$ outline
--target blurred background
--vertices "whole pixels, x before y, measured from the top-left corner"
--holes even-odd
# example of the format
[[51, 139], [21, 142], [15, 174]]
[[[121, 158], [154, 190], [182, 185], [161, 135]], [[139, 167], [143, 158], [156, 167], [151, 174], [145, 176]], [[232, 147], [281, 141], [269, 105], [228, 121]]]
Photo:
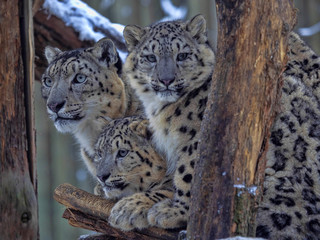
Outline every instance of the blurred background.
[[[51, 240], [76, 239], [82, 234], [86, 234], [90, 232], [78, 228], [74, 228], [69, 225], [66, 220], [61, 218], [64, 208], [53, 199], [53, 191], [59, 184], [68, 182], [91, 193], [96, 181], [88, 172], [82, 162], [79, 152], [79, 148], [72, 136], [58, 133], [47, 116], [46, 109], [44, 101], [41, 97], [40, 82], [36, 80], [35, 89], [35, 107], [37, 138], [38, 193], [39, 199], [40, 239]], [[145, 26], [162, 19], [173, 18], [189, 19], [196, 14], [201, 13], [206, 17], [209, 31], [209, 38], [215, 46], [216, 33], [215, 0], [161, 0], [99, 0], [91, 1], [87, 0], [86, 3], [112, 22], [125, 25], [130, 24], [134, 24]], [[304, 40], [313, 48], [316, 53], [320, 54], [320, 0], [294, 0], [295, 5], [298, 9], [298, 22], [296, 27], [296, 31], [303, 35]]]

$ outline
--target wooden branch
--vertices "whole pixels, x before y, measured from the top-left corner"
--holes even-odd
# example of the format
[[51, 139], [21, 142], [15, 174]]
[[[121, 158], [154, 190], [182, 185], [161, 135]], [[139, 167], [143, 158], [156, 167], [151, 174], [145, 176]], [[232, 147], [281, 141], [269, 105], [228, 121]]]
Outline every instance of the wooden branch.
[[281, 82], [281, 73], [286, 63], [287, 38], [295, 22], [295, 14], [291, 1], [287, 0], [254, 1], [248, 0], [237, 1], [231, 0], [216, 0], [219, 31], [218, 36], [218, 43], [217, 60], [213, 77], [213, 84], [202, 125], [201, 133], [200, 158], [195, 167], [195, 174], [192, 192], [191, 216], [188, 225], [187, 239], [213, 239], [224, 238], [236, 235], [255, 236], [255, 214], [262, 192], [265, 164], [265, 156], [269, 135], [269, 129], [275, 115], [275, 111], [279, 97]]
[[88, 47], [93, 45], [95, 43], [92, 41], [80, 41], [77, 34], [73, 28], [66, 26], [64, 22], [60, 19], [54, 16], [49, 16], [45, 11], [41, 10], [35, 13], [34, 20], [34, 26], [35, 48], [35, 63], [36, 67], [35, 72], [35, 79], [40, 80], [43, 73], [47, 66], [47, 61], [44, 55], [44, 51], [45, 47], [49, 45], [58, 48], [62, 50], [69, 50], [79, 48], [83, 48]]
[[99, 196], [91, 194], [78, 188], [66, 183], [67, 184], [62, 184], [57, 187], [54, 192], [54, 199], [60, 203], [66, 206], [66, 207], [81, 211], [86, 214], [92, 215], [100, 218], [101, 219], [108, 219], [111, 210], [115, 203], [114, 201], [110, 201]]
[[59, 185], [54, 192], [54, 199], [69, 208], [63, 214], [64, 218], [68, 219], [70, 225], [103, 233], [117, 238], [149, 240], [154, 239], [166, 239], [170, 240], [177, 239], [179, 231], [167, 231], [162, 229], [154, 228], [125, 232], [114, 228], [109, 225], [106, 220], [109, 216], [111, 210], [115, 203], [99, 196], [94, 195], [68, 184]]
[[[42, 74], [47, 66], [47, 61], [44, 56], [44, 48], [49, 45], [55, 47], [57, 47], [62, 50], [69, 50], [79, 48], [83, 48], [91, 46], [94, 44], [94, 41], [81, 41], [79, 38], [79, 34], [71, 27], [67, 27], [63, 21], [55, 16], [43, 10], [39, 10], [40, 6], [43, 4], [43, 0], [38, 0], [34, 2], [33, 10], [34, 18], [34, 27], [35, 49], [35, 62], [36, 66], [35, 73], [35, 79], [40, 80]], [[106, 28], [103, 28], [103, 26], [93, 26], [94, 30], [102, 33], [113, 41], [116, 47], [123, 52], [127, 52], [127, 50], [123, 37], [119, 35], [116, 35]], [[81, 16], [84, 17], [89, 17], [87, 16]], [[94, 24], [94, 21], [91, 23]]]

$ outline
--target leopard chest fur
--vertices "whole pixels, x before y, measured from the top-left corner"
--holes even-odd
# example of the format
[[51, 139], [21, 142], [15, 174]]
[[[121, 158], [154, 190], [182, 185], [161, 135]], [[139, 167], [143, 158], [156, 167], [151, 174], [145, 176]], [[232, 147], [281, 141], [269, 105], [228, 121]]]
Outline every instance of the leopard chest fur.
[[207, 101], [209, 88], [211, 81], [211, 75], [206, 82], [200, 87], [187, 94], [178, 101], [167, 105], [164, 105], [156, 111], [150, 112], [146, 112], [150, 120], [150, 125], [154, 132], [153, 140], [158, 149], [167, 160], [168, 166], [168, 173], [170, 174], [174, 172], [176, 166], [175, 165], [182, 151], [190, 156], [197, 152], [197, 145], [200, 127]]

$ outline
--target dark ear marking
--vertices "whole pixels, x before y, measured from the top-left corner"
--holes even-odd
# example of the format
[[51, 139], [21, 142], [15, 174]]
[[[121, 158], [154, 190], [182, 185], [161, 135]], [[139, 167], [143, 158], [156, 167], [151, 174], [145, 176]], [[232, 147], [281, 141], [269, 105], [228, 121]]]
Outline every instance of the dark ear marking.
[[59, 49], [54, 47], [48, 46], [45, 49], [45, 56], [48, 62], [48, 64], [52, 63], [62, 51]]
[[129, 128], [137, 134], [142, 137], [147, 139], [148, 141], [151, 138], [152, 134], [148, 127], [149, 121], [147, 120], [143, 120], [139, 119], [141, 120], [135, 121], [129, 124]]
[[117, 51], [117, 56], [118, 60], [115, 64], [114, 66], [117, 68], [117, 73], [119, 76], [122, 72], [122, 60], [121, 60], [118, 52]]
[[191, 20], [187, 22], [186, 29], [186, 31], [188, 31], [194, 39], [200, 43], [206, 43], [207, 41], [207, 34], [206, 21], [202, 14], [197, 14], [199, 15], [194, 16]]
[[152, 132], [148, 129], [146, 131], [146, 138], [147, 140], [151, 140], [152, 136]]
[[123, 33], [129, 52], [131, 52], [140, 41], [142, 37], [145, 33], [146, 32], [145, 29], [135, 25], [130, 25], [126, 26], [123, 32]]
[[121, 61], [118, 53], [113, 42], [110, 39], [104, 38], [100, 40], [93, 46], [92, 53], [100, 62], [106, 62], [108, 67], [111, 65], [115, 65], [118, 64], [119, 66], [119, 60]]

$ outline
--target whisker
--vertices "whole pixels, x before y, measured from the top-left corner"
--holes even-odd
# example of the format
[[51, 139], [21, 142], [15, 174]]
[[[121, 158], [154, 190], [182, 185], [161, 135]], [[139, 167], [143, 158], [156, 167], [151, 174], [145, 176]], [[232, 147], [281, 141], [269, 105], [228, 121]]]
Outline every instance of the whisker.
[[143, 176], [141, 175], [143, 175], [142, 172], [140, 173], [131, 174], [121, 175], [117, 175], [117, 178], [122, 178], [134, 176], [139, 175]]
[[122, 176], [129, 177], [127, 176], [131, 177], [129, 176], [135, 176], [139, 175], [143, 176], [143, 175], [142, 171], [141, 173], [138, 173], [125, 175]]

